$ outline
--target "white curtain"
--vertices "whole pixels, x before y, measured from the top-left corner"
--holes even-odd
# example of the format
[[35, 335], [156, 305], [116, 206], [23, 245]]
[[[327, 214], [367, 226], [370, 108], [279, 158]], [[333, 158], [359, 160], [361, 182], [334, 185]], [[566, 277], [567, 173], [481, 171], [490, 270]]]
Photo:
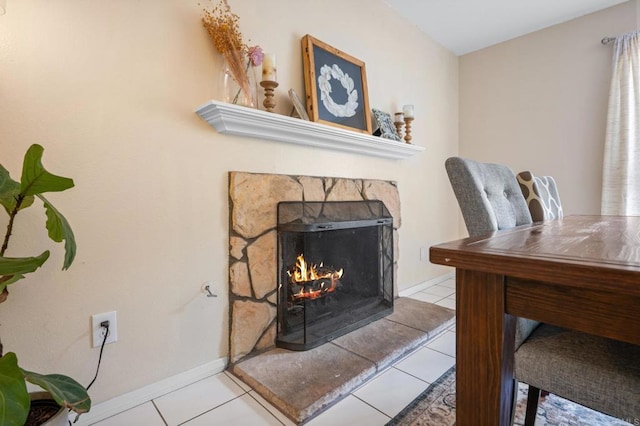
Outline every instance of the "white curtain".
[[640, 215], [640, 50], [639, 31], [616, 37], [614, 44], [613, 69], [609, 99], [603, 170], [602, 202], [601, 209], [602, 214], [619, 215]]

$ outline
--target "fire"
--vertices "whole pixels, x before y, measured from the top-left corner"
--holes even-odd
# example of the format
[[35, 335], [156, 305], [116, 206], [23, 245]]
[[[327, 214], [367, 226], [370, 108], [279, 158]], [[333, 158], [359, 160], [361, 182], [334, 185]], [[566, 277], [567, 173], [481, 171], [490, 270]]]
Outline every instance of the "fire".
[[312, 264], [305, 261], [304, 257], [301, 253], [297, 258], [296, 264], [292, 271], [288, 271], [293, 289], [292, 297], [294, 300], [305, 299], [316, 299], [334, 291], [339, 283], [339, 279], [343, 276], [343, 268], [337, 271], [324, 267], [322, 262], [318, 265]]
[[304, 260], [304, 255], [300, 254], [297, 258], [297, 262], [292, 274], [291, 270], [289, 274], [292, 278], [292, 282], [298, 283], [323, 279], [326, 278], [330, 278], [335, 275], [338, 279], [342, 277], [343, 269], [336, 271], [327, 270], [327, 269], [323, 267], [323, 262], [318, 266], [313, 264], [309, 264]]

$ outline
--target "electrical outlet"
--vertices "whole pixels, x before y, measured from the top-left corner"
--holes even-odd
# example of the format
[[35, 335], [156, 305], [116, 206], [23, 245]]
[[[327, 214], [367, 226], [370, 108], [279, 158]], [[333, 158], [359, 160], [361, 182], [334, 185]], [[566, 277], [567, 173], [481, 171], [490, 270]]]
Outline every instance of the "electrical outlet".
[[92, 347], [97, 347], [101, 346], [105, 335], [106, 329], [100, 325], [104, 321], [109, 321], [109, 329], [106, 344], [117, 342], [117, 328], [116, 311], [112, 311], [104, 313], [92, 315]]

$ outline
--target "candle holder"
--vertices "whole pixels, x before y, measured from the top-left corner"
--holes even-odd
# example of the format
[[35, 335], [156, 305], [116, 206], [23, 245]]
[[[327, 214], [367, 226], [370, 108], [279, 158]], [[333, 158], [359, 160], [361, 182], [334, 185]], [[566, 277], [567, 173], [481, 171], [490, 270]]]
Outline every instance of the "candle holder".
[[276, 105], [276, 102], [274, 98], [274, 89], [279, 86], [278, 82], [269, 80], [264, 80], [259, 83], [265, 90], [265, 98], [263, 104], [267, 112], [272, 112]]
[[411, 124], [414, 119], [413, 117], [408, 117], [405, 115], [404, 119], [405, 123], [406, 133], [404, 138], [406, 142], [406, 143], [411, 144], [412, 137], [411, 134]]
[[403, 126], [405, 126], [403, 113], [395, 113], [394, 118], [394, 123], [397, 133], [400, 138], [402, 138]]

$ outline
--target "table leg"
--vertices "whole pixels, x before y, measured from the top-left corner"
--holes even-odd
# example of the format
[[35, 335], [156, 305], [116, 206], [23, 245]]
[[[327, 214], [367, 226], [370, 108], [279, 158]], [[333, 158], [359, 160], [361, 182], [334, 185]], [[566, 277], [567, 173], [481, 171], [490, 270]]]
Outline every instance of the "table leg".
[[506, 426], [510, 424], [514, 388], [513, 371], [514, 357], [515, 317], [505, 313], [505, 285], [503, 276], [473, 271], [456, 269], [456, 333], [457, 337], [456, 370], [456, 425], [461, 426]]

